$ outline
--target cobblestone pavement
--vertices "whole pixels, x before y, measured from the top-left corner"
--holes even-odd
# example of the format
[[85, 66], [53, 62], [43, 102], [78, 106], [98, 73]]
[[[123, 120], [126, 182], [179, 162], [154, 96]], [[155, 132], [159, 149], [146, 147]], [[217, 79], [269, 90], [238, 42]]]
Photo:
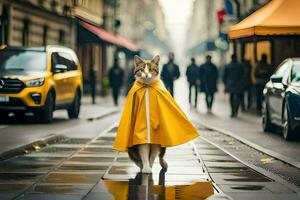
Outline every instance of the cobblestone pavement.
[[[140, 174], [138, 169], [129, 159], [126, 153], [117, 153], [111, 149], [117, 127], [116, 118], [112, 119], [110, 117], [90, 122], [91, 126], [103, 120], [109, 121], [110, 125], [96, 137], [88, 138], [72, 136], [66, 137], [44, 147], [37, 147], [34, 151], [0, 162], [0, 199], [33, 199], [86, 199], [90, 200], [107, 199], [204, 199], [283, 199], [295, 199], [299, 198], [297, 187], [288, 184], [280, 180], [256, 171], [236, 158], [222, 147], [217, 145], [206, 137], [200, 137], [187, 144], [167, 149], [166, 159], [170, 165], [167, 172], [161, 171], [158, 163], [154, 163], [153, 174], [149, 175]], [[214, 136], [213, 131], [197, 126], [203, 136], [210, 134]]]

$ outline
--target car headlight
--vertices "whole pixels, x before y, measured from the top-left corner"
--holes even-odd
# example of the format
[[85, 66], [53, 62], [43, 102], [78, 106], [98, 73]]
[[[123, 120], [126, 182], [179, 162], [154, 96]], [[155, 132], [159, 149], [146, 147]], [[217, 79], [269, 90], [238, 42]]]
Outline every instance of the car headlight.
[[26, 82], [25, 83], [26, 86], [29, 87], [34, 87], [43, 85], [45, 78], [37, 78], [39, 79], [30, 80]]

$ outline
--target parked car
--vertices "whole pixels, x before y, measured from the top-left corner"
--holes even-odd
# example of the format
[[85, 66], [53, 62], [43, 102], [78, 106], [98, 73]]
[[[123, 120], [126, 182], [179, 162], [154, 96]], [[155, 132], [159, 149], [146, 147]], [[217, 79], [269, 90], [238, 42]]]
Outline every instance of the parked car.
[[281, 63], [266, 85], [264, 89], [264, 99], [263, 108], [262, 123], [264, 131], [273, 131], [276, 125], [282, 127], [283, 136], [286, 140], [290, 140], [294, 138], [299, 131], [300, 125], [300, 58], [288, 58]]
[[72, 49], [60, 46], [51, 46], [32, 48], [8, 47], [2, 46], [0, 50], [0, 119], [6, 118], [11, 111], [17, 114], [22, 114], [26, 112], [33, 112], [42, 122], [49, 123], [53, 121], [53, 111], [57, 109], [67, 109], [69, 118], [78, 118], [80, 110], [82, 91], [82, 71], [76, 55]]

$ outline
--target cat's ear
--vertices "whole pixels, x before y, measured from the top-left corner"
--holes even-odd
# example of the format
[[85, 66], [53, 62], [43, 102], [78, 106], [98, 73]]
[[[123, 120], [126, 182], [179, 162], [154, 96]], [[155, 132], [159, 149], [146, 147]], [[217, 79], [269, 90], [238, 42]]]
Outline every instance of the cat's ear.
[[161, 56], [157, 55], [153, 57], [151, 61], [151, 62], [156, 64], [159, 65], [160, 57]]
[[134, 62], [135, 66], [139, 65], [140, 63], [144, 62], [142, 58], [137, 55], [135, 55], [134, 58]]

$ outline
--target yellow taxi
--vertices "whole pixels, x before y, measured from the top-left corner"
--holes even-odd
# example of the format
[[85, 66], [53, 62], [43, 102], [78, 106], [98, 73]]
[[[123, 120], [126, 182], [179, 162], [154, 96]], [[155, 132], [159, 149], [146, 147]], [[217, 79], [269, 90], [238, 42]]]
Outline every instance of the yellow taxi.
[[59, 109], [66, 109], [68, 113], [69, 118], [78, 118], [80, 110], [82, 91], [83, 87], [82, 78], [82, 71], [77, 57], [75, 53], [72, 49], [60, 46], [49, 45], [44, 47], [30, 48], [1, 46], [0, 51], [0, 120], [7, 118], [9, 113], [22, 114], [26, 112], [33, 112], [42, 122], [49, 123], [53, 121], [53, 111]]

